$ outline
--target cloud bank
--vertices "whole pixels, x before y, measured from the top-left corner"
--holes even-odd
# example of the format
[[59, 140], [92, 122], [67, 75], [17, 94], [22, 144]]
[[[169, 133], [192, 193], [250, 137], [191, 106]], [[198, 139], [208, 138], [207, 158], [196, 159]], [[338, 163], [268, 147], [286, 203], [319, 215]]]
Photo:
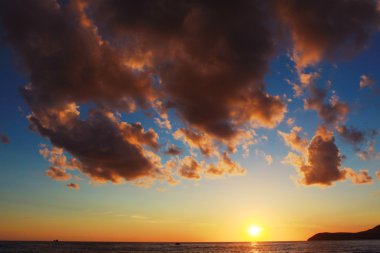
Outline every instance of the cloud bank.
[[[253, 129], [262, 128], [274, 129], [284, 120], [287, 109], [286, 100], [279, 94], [270, 94], [266, 88], [265, 77], [268, 72], [270, 61], [289, 44], [300, 76], [301, 86], [296, 86], [296, 96], [302, 95], [302, 89], [309, 88], [311, 96], [305, 99], [305, 109], [315, 109], [326, 125], [335, 126], [344, 138], [357, 142], [362, 141], [360, 133], [343, 125], [349, 110], [348, 105], [336, 98], [326, 103], [326, 92], [311, 84], [319, 75], [304, 73], [303, 69], [325, 60], [346, 59], [366, 46], [371, 35], [376, 32], [380, 17], [375, 2], [370, 0], [305, 1], [293, 0], [250, 1], [246, 0], [209, 2], [193, 0], [165, 1], [72, 0], [68, 1], [40, 0], [16, 0], [0, 2], [0, 23], [5, 32], [5, 38], [16, 54], [29, 83], [20, 90], [31, 112], [28, 117], [31, 129], [47, 139], [53, 148], [43, 147], [41, 153], [52, 164], [45, 174], [56, 180], [69, 180], [73, 171], [79, 171], [95, 181], [119, 183], [127, 181], [144, 187], [158, 181], [176, 185], [179, 178], [199, 179], [204, 175], [242, 175], [247, 171], [229, 157], [241, 146], [246, 152], [249, 146], [255, 143]], [[278, 132], [289, 147], [308, 156], [300, 170], [303, 175], [303, 183], [328, 185], [345, 177], [345, 173], [340, 169], [341, 157], [332, 137], [325, 139], [322, 135], [315, 135], [309, 144], [299, 135], [300, 129], [294, 127], [291, 133]], [[151, 120], [189, 148], [184, 150], [161, 140], [160, 134], [143, 122], [133, 121], [131, 115], [135, 112], [156, 113], [159, 117], [149, 116]], [[272, 156], [266, 156], [266, 162], [272, 164]], [[177, 160], [169, 160], [165, 155], [175, 156]], [[5, 144], [7, 139], [1, 134], [1, 141]], [[196, 152], [200, 152], [202, 158], [196, 158]], [[181, 121], [180, 127], [176, 126], [175, 121]], [[173, 121], [170, 111], [177, 117]]]

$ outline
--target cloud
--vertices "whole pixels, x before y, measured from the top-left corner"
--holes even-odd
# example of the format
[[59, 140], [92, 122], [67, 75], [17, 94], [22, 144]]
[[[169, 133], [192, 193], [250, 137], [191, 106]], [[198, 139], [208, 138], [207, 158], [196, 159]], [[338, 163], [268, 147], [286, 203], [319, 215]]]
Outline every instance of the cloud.
[[[119, 126], [121, 132], [124, 138], [128, 140], [130, 143], [138, 145], [146, 145], [156, 150], [160, 149], [160, 145], [158, 141], [158, 134], [152, 129], [147, 130], [149, 131], [145, 131], [141, 124], [142, 123], [139, 123], [129, 124], [125, 122], [121, 122]], [[117, 121], [115, 118], [112, 120]], [[111, 115], [113, 114], [109, 114], [107, 115]]]
[[299, 71], [308, 66], [313, 65], [323, 60], [345, 59], [353, 55], [362, 49], [365, 48], [370, 37], [377, 30], [379, 22], [379, 14], [376, 1], [366, 0], [338, 0], [334, 1], [318, 0], [303, 1], [295, 0], [280, 0], [274, 1], [279, 18], [288, 25], [294, 44], [294, 49], [293, 56]]
[[368, 144], [367, 148], [364, 150], [359, 150], [357, 153], [358, 157], [362, 160], [369, 160], [373, 159], [380, 160], [380, 152], [376, 152], [375, 147], [375, 142], [373, 141], [369, 141]]
[[376, 176], [380, 181], [380, 170], [378, 171], [376, 171]]
[[75, 170], [78, 166], [78, 165], [75, 159], [67, 159], [66, 155], [63, 153], [63, 149], [61, 148], [54, 147], [49, 150], [45, 144], [41, 144], [39, 152], [43, 157], [49, 161], [50, 165], [45, 172], [45, 174], [54, 180], [59, 181], [66, 181], [72, 178], [71, 174], [66, 171], [68, 170]]
[[[91, 8], [95, 16], [95, 23], [102, 24], [99, 31], [115, 41], [126, 36], [132, 36], [138, 43], [133, 44], [133, 50], [138, 51], [148, 51], [152, 53], [152, 66], [161, 66], [156, 70], [161, 79], [160, 86], [169, 105], [177, 110], [182, 118], [198, 130], [204, 131], [216, 138], [225, 139], [233, 138], [237, 133], [238, 128], [247, 123], [257, 124], [267, 127], [273, 127], [280, 122], [286, 109], [285, 104], [277, 97], [266, 94], [263, 79], [274, 48], [272, 27], [264, 20], [270, 10], [268, 3], [260, 2], [240, 1], [236, 2], [210, 3], [187, 1], [177, 1], [176, 3], [143, 1], [138, 2], [97, 1]], [[228, 26], [220, 25], [228, 22]]]
[[288, 118], [286, 122], [288, 126], [291, 126], [289, 127], [294, 126], [295, 122], [295, 119], [293, 118]]
[[[40, 119], [39, 115], [30, 115], [31, 126], [43, 136], [49, 139], [54, 146], [65, 150], [75, 159], [76, 165], [80, 171], [84, 173], [94, 180], [99, 181], [111, 181], [116, 183], [124, 180], [128, 181], [145, 177], [151, 177], [155, 178], [160, 174], [161, 166], [160, 159], [155, 153], [144, 148], [144, 146], [156, 148], [156, 135], [152, 130], [146, 131], [138, 124], [129, 124], [122, 121], [113, 114], [109, 112], [100, 110], [94, 110], [90, 111], [87, 119], [82, 121], [79, 117], [79, 113], [74, 106], [65, 110], [49, 111], [48, 118], [43, 117]], [[57, 160], [49, 161], [53, 164]]]
[[310, 97], [304, 100], [304, 105], [305, 109], [312, 109], [316, 110], [319, 116], [323, 119], [325, 124], [332, 125], [336, 127], [341, 123], [345, 122], [349, 109], [348, 105], [345, 103], [340, 101], [336, 95], [333, 95], [329, 101], [330, 102], [326, 102], [326, 96], [327, 91], [311, 85], [310, 90]]
[[9, 140], [8, 136], [7, 136], [4, 134], [0, 133], [0, 142], [4, 144], [9, 144], [10, 141]]
[[342, 126], [337, 128], [338, 132], [342, 138], [346, 141], [351, 143], [355, 145], [358, 144], [362, 143], [365, 139], [365, 134], [361, 131], [351, 126], [352, 127], [348, 127], [344, 125]]
[[33, 1], [17, 1], [1, 2], [1, 8], [0, 19], [6, 31], [6, 38], [19, 55], [30, 83], [23, 91], [24, 96], [33, 111], [42, 108], [60, 106], [67, 103], [74, 102], [78, 103], [91, 102], [129, 110], [132, 102], [136, 101], [141, 104], [145, 104], [151, 93], [151, 87], [149, 75], [144, 72], [137, 72], [127, 66], [124, 62], [125, 53], [112, 46], [103, 40], [89, 27], [81, 24], [75, 9], [70, 4], [64, 5], [59, 5], [54, 1], [45, 0]]
[[46, 170], [45, 174], [54, 180], [59, 181], [66, 181], [72, 178], [71, 174], [67, 173], [66, 170], [65, 170], [61, 168], [49, 166], [50, 167]]
[[167, 108], [163, 105], [162, 101], [158, 100], [155, 100], [153, 104], [153, 107], [158, 114], [159, 114], [160, 118], [155, 118], [154, 120], [157, 125], [162, 128], [165, 128], [171, 130], [172, 128], [171, 122], [169, 120], [169, 116], [167, 112]]
[[266, 154], [264, 157], [265, 161], [266, 161], [267, 165], [270, 165], [268, 166], [272, 165], [273, 161], [273, 159], [271, 155]]
[[342, 158], [340, 153], [334, 142], [334, 136], [325, 136], [317, 131], [316, 135], [312, 139], [308, 147], [307, 152], [307, 162], [300, 167], [299, 170], [302, 176], [302, 178], [298, 181], [302, 184], [307, 185], [311, 185], [315, 184], [328, 186], [332, 184], [333, 182], [345, 179], [345, 172], [339, 169], [341, 165]]
[[192, 179], [199, 180], [201, 177], [200, 172], [201, 174], [201, 166], [194, 158], [190, 156], [187, 156], [182, 159], [179, 167], [178, 174], [182, 177], [188, 179]]
[[360, 170], [359, 173], [355, 172], [353, 169], [349, 168], [344, 168], [343, 170], [345, 173], [347, 178], [351, 179], [351, 181], [355, 184], [369, 184], [373, 183], [373, 181], [372, 177], [368, 175], [368, 170]]
[[298, 181], [300, 184], [307, 185], [331, 186], [334, 182], [349, 179], [355, 184], [369, 184], [373, 182], [372, 177], [368, 175], [368, 170], [361, 170], [357, 172], [351, 168], [341, 168], [342, 156], [334, 141], [334, 134], [325, 126], [320, 126], [309, 144], [306, 152], [299, 151], [300, 154], [289, 152], [282, 162], [294, 166], [298, 171], [301, 177]]
[[243, 175], [246, 173], [246, 169], [242, 167], [236, 162], [232, 161], [227, 152], [224, 152], [219, 159], [218, 163], [216, 164], [213, 163], [209, 164], [205, 171], [206, 175], [214, 176], [231, 175]]
[[288, 153], [284, 159], [282, 161], [283, 164], [287, 164], [292, 166], [298, 169], [302, 166], [304, 165], [304, 159], [302, 155], [297, 154], [293, 152], [288, 152]]
[[305, 138], [300, 136], [299, 134], [301, 133], [302, 129], [302, 128], [298, 126], [294, 126], [291, 130], [291, 132], [290, 133], [286, 133], [281, 131], [278, 131], [278, 133], [283, 139], [286, 145], [293, 149], [293, 150], [303, 153], [305, 152], [308, 145], [308, 140]]
[[165, 154], [172, 155], [178, 155], [182, 154], [183, 150], [182, 149], [178, 147], [173, 144], [165, 151]]
[[[327, 125], [339, 126], [345, 121], [349, 107], [334, 97], [326, 104], [326, 91], [315, 88], [313, 82], [320, 75], [316, 72], [307, 73], [302, 69], [323, 59], [335, 59], [334, 51], [353, 53], [364, 47], [379, 20], [375, 4], [368, 0], [337, 1], [327, 4], [316, 1], [224, 1], [212, 2], [184, 0], [180, 1], [93, 1], [16, 0], [0, 2], [0, 20], [5, 39], [13, 49], [28, 83], [21, 92], [32, 113], [28, 116], [31, 129], [50, 141], [52, 148], [40, 152], [52, 164], [45, 174], [56, 179], [69, 178], [69, 170], [77, 170], [95, 181], [120, 183], [126, 181], [144, 187], [150, 186], [156, 181], [164, 181], [171, 185], [177, 184], [176, 173], [185, 178], [199, 179], [202, 173], [243, 175], [246, 170], [229, 157], [240, 147], [248, 154], [249, 146], [257, 142], [254, 128], [274, 128], [282, 122], [287, 111], [286, 100], [281, 94], [268, 94], [265, 77], [270, 62], [286, 42], [283, 35], [289, 31], [294, 42], [294, 59], [300, 69], [299, 96], [307, 86], [311, 91], [312, 96], [305, 101], [305, 108], [315, 109]], [[182, 159], [175, 170], [169, 161], [162, 165], [160, 154], [179, 155], [180, 151], [173, 146], [163, 152], [158, 132], [143, 126], [150, 125], [149, 119], [177, 139], [181, 139], [191, 150], [196, 149], [206, 158], [215, 159], [214, 163], [200, 162], [189, 156]], [[291, 134], [279, 133], [288, 145], [300, 152], [306, 148], [305, 142], [293, 128]], [[148, 115], [148, 121], [130, 122], [134, 112]], [[352, 130], [345, 135], [352, 139], [355, 135]], [[271, 164], [271, 157], [267, 154], [266, 161]], [[175, 117], [179, 124], [170, 117]]]
[[79, 185], [75, 183], [70, 183], [66, 185], [67, 187], [75, 190], [79, 190]]
[[204, 133], [199, 132], [185, 128], [181, 128], [176, 131], [173, 135], [175, 139], [181, 139], [191, 147], [189, 148], [194, 148], [199, 149], [199, 150], [204, 156], [209, 157], [216, 154], [217, 150], [215, 146], [211, 137]]
[[273, 157], [269, 154], [267, 154], [262, 150], [256, 148], [255, 151], [255, 155], [263, 158], [266, 163], [268, 166], [272, 165], [273, 161]]
[[362, 89], [368, 87], [372, 87], [375, 83], [375, 81], [373, 79], [366, 75], [362, 75], [360, 76], [360, 80], [359, 87]]

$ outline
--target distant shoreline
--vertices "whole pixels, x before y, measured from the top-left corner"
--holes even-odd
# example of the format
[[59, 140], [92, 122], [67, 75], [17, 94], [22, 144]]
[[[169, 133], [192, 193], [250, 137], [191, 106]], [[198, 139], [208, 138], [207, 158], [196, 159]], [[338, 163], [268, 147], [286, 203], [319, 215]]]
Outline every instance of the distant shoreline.
[[332, 241], [353, 240], [380, 240], [380, 225], [368, 230], [355, 233], [345, 232], [330, 233], [328, 232], [318, 233], [309, 238], [307, 241]]

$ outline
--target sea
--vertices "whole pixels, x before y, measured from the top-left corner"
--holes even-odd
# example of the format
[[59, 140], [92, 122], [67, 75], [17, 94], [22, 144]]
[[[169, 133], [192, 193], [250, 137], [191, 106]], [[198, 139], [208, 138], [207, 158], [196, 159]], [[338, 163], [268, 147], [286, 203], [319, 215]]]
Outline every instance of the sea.
[[366, 241], [324, 241], [302, 242], [263, 242], [241, 243], [114, 243], [108, 242], [104, 243], [100, 242], [10, 242], [0, 241], [0, 253], [124, 253], [128, 252], [149, 253], [235, 253], [243, 252], [246, 253], [336, 253], [380, 253], [380, 240], [368, 240]]

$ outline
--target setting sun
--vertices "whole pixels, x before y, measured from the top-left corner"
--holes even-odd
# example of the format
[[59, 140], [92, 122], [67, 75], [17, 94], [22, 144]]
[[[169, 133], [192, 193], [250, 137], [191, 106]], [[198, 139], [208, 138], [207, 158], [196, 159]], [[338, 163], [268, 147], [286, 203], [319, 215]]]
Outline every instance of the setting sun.
[[260, 235], [262, 228], [256, 225], [252, 225], [248, 228], [248, 232], [250, 235], [255, 237]]

